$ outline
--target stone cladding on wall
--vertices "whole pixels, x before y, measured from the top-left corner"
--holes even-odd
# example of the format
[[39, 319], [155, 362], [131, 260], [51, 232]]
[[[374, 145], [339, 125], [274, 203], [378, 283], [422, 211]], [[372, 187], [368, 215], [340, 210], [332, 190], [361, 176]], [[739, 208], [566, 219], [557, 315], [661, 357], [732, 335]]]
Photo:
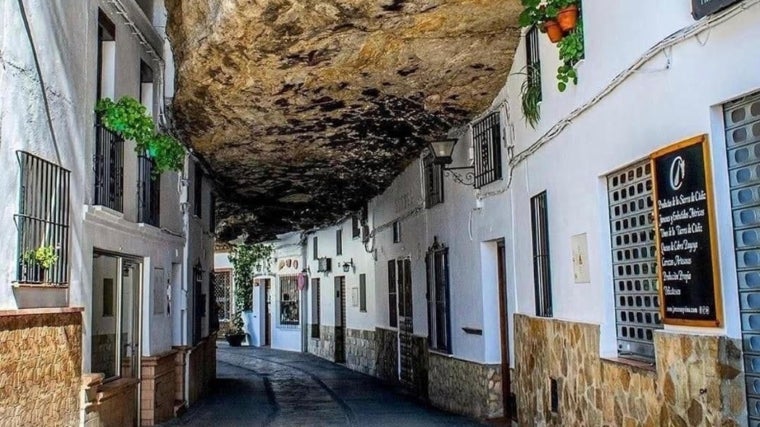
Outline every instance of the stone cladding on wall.
[[[308, 352], [317, 356], [331, 361], [335, 361], [335, 327], [329, 326], [319, 325], [320, 334], [320, 338], [310, 338], [308, 344]], [[312, 325], [312, 327], [316, 327], [318, 325]]]
[[[655, 348], [656, 358], [654, 367], [628, 361], [602, 359], [599, 355], [599, 325], [593, 325], [519, 315], [515, 316], [515, 385], [520, 425], [566, 426], [571, 425], [608, 426], [737, 426], [746, 424], [746, 401], [740, 341], [722, 336], [685, 334], [662, 331], [655, 332]], [[557, 411], [551, 409], [551, 378], [556, 380], [558, 394]]]
[[174, 417], [174, 408], [176, 391], [175, 364], [177, 350], [172, 350], [159, 355], [142, 358], [141, 405], [141, 426], [152, 426], [169, 420]]
[[38, 309], [26, 310], [0, 311], [0, 425], [16, 426], [27, 425], [50, 426], [66, 426], [80, 424], [80, 395], [82, 376], [82, 315], [80, 309]]
[[370, 375], [375, 376], [377, 371], [376, 361], [377, 359], [377, 349], [376, 344], [375, 331], [347, 329], [346, 334], [346, 366], [351, 369]]
[[483, 419], [503, 416], [501, 381], [501, 365], [490, 365], [477, 363], [456, 358], [452, 356], [430, 351], [429, 356], [429, 399], [432, 404], [446, 410]]
[[375, 346], [376, 350], [375, 371], [375, 376], [392, 383], [398, 383], [398, 334], [396, 330], [392, 330], [381, 328], [376, 328], [375, 333]]

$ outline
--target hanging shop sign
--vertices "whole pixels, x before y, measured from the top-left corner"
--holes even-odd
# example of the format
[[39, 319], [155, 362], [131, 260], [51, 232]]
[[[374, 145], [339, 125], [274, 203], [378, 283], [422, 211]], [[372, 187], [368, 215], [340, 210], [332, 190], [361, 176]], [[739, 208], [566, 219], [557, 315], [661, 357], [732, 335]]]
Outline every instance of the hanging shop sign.
[[692, 0], [692, 16], [697, 20], [705, 16], [712, 14], [733, 4], [741, 2], [743, 0]]
[[653, 176], [653, 193], [656, 237], [658, 252], [658, 268], [661, 315], [665, 324], [717, 327], [722, 324], [722, 310], [721, 291], [715, 233], [715, 224], [712, 200], [712, 181], [709, 164], [709, 154], [706, 136], [699, 136], [667, 147], [652, 154], [651, 161]]

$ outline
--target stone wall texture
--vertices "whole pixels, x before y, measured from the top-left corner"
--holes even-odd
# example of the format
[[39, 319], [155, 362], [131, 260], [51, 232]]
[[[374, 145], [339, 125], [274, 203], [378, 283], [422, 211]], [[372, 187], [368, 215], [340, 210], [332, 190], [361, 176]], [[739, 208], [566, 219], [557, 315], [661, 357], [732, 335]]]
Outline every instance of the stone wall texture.
[[82, 316], [80, 311], [69, 309], [54, 313], [43, 310], [19, 310], [11, 312], [0, 312], [0, 426], [38, 425], [43, 426], [69, 426], [79, 424], [79, 401], [82, 373]]
[[374, 331], [347, 329], [346, 334], [346, 366], [351, 369], [371, 375], [375, 376], [377, 369], [376, 363], [377, 351], [375, 335]]
[[173, 350], [156, 356], [146, 357], [142, 359], [141, 406], [141, 426], [152, 426], [174, 418], [174, 410], [176, 387], [175, 359], [177, 351]]
[[[517, 393], [519, 423], [526, 426], [539, 425], [563, 426], [576, 425], [599, 426], [735, 426], [746, 424], [746, 401], [740, 341], [721, 336], [682, 334], [660, 331], [655, 334], [655, 367], [618, 360], [601, 359], [599, 355], [599, 326], [519, 315], [515, 317], [515, 386]], [[550, 379], [557, 380], [558, 396], [558, 411], [551, 411]]]
[[187, 405], [191, 406], [208, 390], [211, 382], [216, 376], [216, 343], [217, 337], [215, 332], [211, 335], [203, 339], [189, 351], [187, 373], [189, 375], [188, 394], [188, 400]]
[[375, 365], [376, 366], [375, 373], [376, 376], [392, 383], [398, 382], [398, 331], [381, 328], [376, 328], [375, 335], [376, 358]]
[[313, 325], [315, 327], [319, 327], [320, 333], [319, 338], [309, 338], [308, 351], [317, 356], [331, 361], [335, 361], [335, 326]]
[[432, 404], [449, 411], [468, 415], [479, 418], [493, 418], [503, 416], [501, 385], [501, 367], [497, 365], [487, 365], [458, 359], [448, 355], [429, 352], [429, 399]]

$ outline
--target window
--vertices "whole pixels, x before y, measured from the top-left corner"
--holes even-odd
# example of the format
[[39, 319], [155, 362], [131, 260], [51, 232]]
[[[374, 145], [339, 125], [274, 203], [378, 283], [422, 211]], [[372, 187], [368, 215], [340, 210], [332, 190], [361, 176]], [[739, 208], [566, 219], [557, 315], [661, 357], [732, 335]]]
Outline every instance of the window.
[[367, 312], [366, 284], [366, 274], [360, 274], [359, 279], [359, 304], [361, 312]]
[[146, 112], [149, 116], [153, 117], [154, 83], [153, 70], [142, 59], [140, 62], [140, 79], [139, 98], [142, 105], [146, 107]]
[[651, 167], [647, 160], [609, 175], [608, 180], [613, 277], [615, 292], [616, 323], [619, 355], [653, 361], [654, 357], [653, 331], [662, 328], [659, 310], [659, 298], [656, 267], [656, 251], [655, 232], [653, 222], [653, 203]]
[[429, 249], [426, 256], [428, 311], [428, 343], [431, 348], [449, 353], [451, 352], [451, 331], [450, 320], [448, 248], [440, 244], [434, 238], [434, 243]]
[[538, 40], [539, 32], [538, 27], [534, 26], [530, 28], [526, 34], [526, 57], [528, 86], [535, 87], [538, 91], [540, 101], [541, 98], [541, 72], [539, 48], [539, 44]]
[[389, 327], [397, 327], [398, 323], [397, 302], [396, 272], [396, 261], [391, 259], [388, 263], [388, 286], [389, 318]]
[[430, 154], [424, 157], [423, 162], [425, 197], [425, 207], [430, 208], [438, 204], [443, 203], [444, 198], [443, 175], [443, 166], [434, 164], [433, 160], [433, 156]]
[[352, 238], [359, 238], [361, 235], [360, 220], [358, 216], [353, 214], [352, 219]]
[[115, 25], [100, 8], [98, 11], [98, 37], [96, 95], [97, 99], [109, 97], [114, 99], [115, 93], [115, 64], [116, 60], [115, 31]]
[[401, 239], [401, 235], [400, 222], [398, 220], [393, 222], [392, 226], [393, 234], [393, 243], [400, 243]]
[[317, 277], [311, 280], [312, 304], [312, 321], [311, 338], [320, 338], [320, 330], [321, 316], [320, 312], [321, 308], [320, 281]]
[[159, 218], [160, 216], [160, 184], [161, 176], [153, 173], [155, 166], [154, 161], [145, 155], [138, 155], [138, 222], [152, 225], [158, 227], [160, 226]]
[[214, 193], [211, 193], [210, 198], [210, 205], [209, 226], [210, 233], [214, 233], [216, 229], [216, 197]]
[[314, 260], [318, 260], [318, 237], [316, 236], [314, 236], [312, 240], [313, 258]]
[[231, 271], [227, 270], [216, 270], [214, 276], [214, 293], [218, 316], [219, 320], [226, 321], [231, 320], [231, 314], [233, 310], [232, 305], [231, 282]]
[[297, 276], [282, 276], [280, 279], [280, 325], [298, 325], [299, 321], [299, 293], [297, 285]]
[[194, 215], [201, 219], [202, 216], [202, 205], [203, 173], [202, 169], [198, 163], [195, 164], [194, 173]]
[[342, 255], [343, 251], [342, 244], [342, 229], [338, 229], [337, 231], [336, 229], [336, 255]]
[[193, 343], [196, 344], [202, 339], [202, 320], [206, 315], [206, 296], [203, 292], [203, 279], [204, 271], [200, 263], [197, 263], [193, 269], [193, 294], [194, 298], [193, 335]]
[[475, 188], [480, 188], [501, 178], [501, 135], [500, 112], [494, 112], [484, 118], [473, 126], [473, 131], [475, 180], [474, 184]]
[[[70, 171], [27, 152], [17, 150], [17, 157], [20, 168], [19, 197], [18, 213], [14, 215], [17, 231], [17, 271], [16, 280], [20, 282], [35, 283], [64, 284], [68, 283], [69, 265], [69, 233], [70, 211], [69, 207]], [[44, 251], [47, 255], [47, 261], [54, 261], [45, 267], [39, 260]]]
[[532, 241], [533, 243], [533, 259], [536, 315], [543, 317], [552, 317], [551, 279], [549, 249], [547, 195], [545, 191], [531, 198]]

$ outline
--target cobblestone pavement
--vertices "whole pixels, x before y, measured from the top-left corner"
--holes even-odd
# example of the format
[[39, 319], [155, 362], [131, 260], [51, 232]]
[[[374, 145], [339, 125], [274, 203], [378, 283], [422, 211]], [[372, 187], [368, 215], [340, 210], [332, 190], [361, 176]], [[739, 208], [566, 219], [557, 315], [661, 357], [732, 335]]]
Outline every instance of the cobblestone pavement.
[[345, 425], [366, 426], [468, 426], [480, 425], [475, 420], [439, 411], [370, 376], [355, 372], [312, 355], [249, 347], [233, 348], [219, 342], [217, 380], [209, 394], [181, 417], [165, 425], [210, 426], [341, 426]]

